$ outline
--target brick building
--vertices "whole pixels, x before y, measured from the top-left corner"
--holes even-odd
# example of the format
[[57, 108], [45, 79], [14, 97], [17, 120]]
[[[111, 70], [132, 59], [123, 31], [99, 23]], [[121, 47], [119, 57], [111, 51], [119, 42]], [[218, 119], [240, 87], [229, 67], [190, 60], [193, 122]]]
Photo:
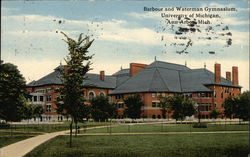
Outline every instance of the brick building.
[[[163, 118], [158, 97], [160, 95], [164, 96], [176, 94], [183, 94], [192, 98], [197, 102], [202, 118], [209, 118], [210, 111], [215, 108], [219, 110], [222, 114], [224, 110], [223, 105], [226, 98], [230, 96], [238, 96], [242, 90], [238, 83], [238, 67], [232, 67], [232, 80], [231, 77], [231, 72], [226, 72], [226, 78], [221, 76], [221, 68], [220, 64], [215, 64], [214, 69], [214, 73], [205, 68], [197, 69], [191, 69], [182, 65], [158, 61], [155, 61], [149, 65], [136, 63], [130, 63], [130, 69], [122, 69], [109, 77], [105, 75], [104, 71], [101, 71], [100, 74], [87, 74], [88, 79], [83, 81], [86, 86], [83, 91], [85, 98], [90, 99], [95, 96], [100, 95], [109, 96], [111, 102], [117, 105], [118, 118], [124, 118], [123, 113], [125, 105], [123, 99], [132, 94], [139, 94], [144, 102], [144, 106], [142, 108], [142, 117], [147, 118]], [[40, 79], [32, 82], [27, 85], [27, 89], [33, 96], [32, 101], [35, 103], [42, 103], [44, 106], [44, 116], [58, 116], [56, 113], [56, 107], [55, 103], [58, 93], [55, 93], [55, 89], [60, 87], [61, 83], [59, 77], [59, 73], [57, 70]], [[64, 66], [60, 66], [56, 68], [61, 68]]]

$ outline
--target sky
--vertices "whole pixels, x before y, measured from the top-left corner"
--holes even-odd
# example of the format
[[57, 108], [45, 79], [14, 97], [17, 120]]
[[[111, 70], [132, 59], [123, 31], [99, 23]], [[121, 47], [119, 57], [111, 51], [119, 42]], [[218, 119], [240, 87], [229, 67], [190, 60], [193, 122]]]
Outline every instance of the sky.
[[[116, 72], [122, 68], [128, 68], [131, 62], [149, 64], [156, 60], [179, 64], [186, 65], [190, 68], [204, 68], [204, 64], [207, 69], [213, 72], [215, 63], [221, 63], [221, 74], [224, 78], [226, 71], [232, 71], [232, 66], [239, 66], [239, 84], [243, 87], [242, 91], [249, 90], [249, 2], [246, 0], [235, 0], [199, 1], [195, 0], [177, 1], [96, 1], [30, 1], [2, 1], [1, 10], [1, 57], [4, 62], [10, 62], [18, 66], [20, 71], [26, 79], [27, 83], [33, 80], [37, 80], [53, 71], [60, 63], [65, 64], [64, 59], [68, 55], [67, 44], [63, 41], [64, 37], [60, 32], [62, 31], [76, 40], [81, 32], [85, 36], [90, 36], [94, 41], [92, 45], [89, 49], [89, 55], [94, 54], [91, 73], [98, 73], [102, 70], [105, 70], [105, 74], [110, 75]], [[191, 22], [197, 20], [210, 21], [206, 24], [201, 22], [193, 26], [179, 22], [184, 21]], [[231, 11], [209, 11], [204, 8], [226, 8], [236, 8]], [[204, 10], [178, 11], [175, 7], [190, 8], [201, 8]], [[218, 15], [220, 17], [210, 18], [211, 17], [199, 18], [196, 14]], [[144, 11], [145, 6], [147, 8], [163, 8], [163, 11]], [[161, 17], [164, 15], [186, 15], [188, 18], [168, 17]], [[180, 28], [189, 28], [186, 32]], [[196, 16], [192, 18], [192, 13]], [[196, 29], [191, 31], [191, 27]]]

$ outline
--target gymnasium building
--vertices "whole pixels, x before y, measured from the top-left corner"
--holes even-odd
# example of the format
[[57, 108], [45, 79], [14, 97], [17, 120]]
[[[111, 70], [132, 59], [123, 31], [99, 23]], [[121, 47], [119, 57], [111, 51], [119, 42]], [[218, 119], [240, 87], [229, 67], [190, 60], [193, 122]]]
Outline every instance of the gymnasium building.
[[[121, 69], [112, 75], [105, 75], [105, 71], [102, 71], [98, 74], [94, 74], [90, 73], [86, 74], [87, 78], [84, 82], [85, 87], [83, 90], [83, 94], [87, 101], [91, 100], [94, 97], [99, 95], [108, 96], [111, 103], [115, 104], [117, 108], [118, 116], [117, 118], [124, 118], [124, 109], [126, 106], [123, 101], [127, 96], [134, 94], [139, 94], [144, 104], [141, 109], [142, 110], [141, 117], [144, 118], [167, 118], [162, 116], [162, 113], [159, 102], [159, 95], [164, 96], [178, 94], [182, 94], [191, 98], [198, 104], [201, 118], [210, 118], [210, 111], [216, 109], [223, 113], [224, 109], [224, 102], [227, 97], [232, 96], [238, 96], [241, 92], [241, 86], [239, 86], [238, 75], [238, 67], [234, 66], [232, 68], [232, 72], [226, 72], [225, 78], [221, 76], [221, 64], [215, 63], [214, 67], [214, 73], [205, 68], [195, 69], [191, 69], [184, 65], [170, 63], [159, 61], [155, 61], [149, 65], [138, 63], [130, 63], [130, 69]], [[59, 77], [60, 75], [58, 68], [64, 68], [64, 66], [60, 65], [51, 73], [36, 81], [33, 81], [27, 85], [27, 89], [32, 97], [31, 103], [36, 104], [42, 104], [44, 107], [43, 119], [50, 120], [61, 119], [64, 118], [56, 113], [56, 99], [59, 94], [55, 92], [56, 89], [61, 87], [62, 83]]]

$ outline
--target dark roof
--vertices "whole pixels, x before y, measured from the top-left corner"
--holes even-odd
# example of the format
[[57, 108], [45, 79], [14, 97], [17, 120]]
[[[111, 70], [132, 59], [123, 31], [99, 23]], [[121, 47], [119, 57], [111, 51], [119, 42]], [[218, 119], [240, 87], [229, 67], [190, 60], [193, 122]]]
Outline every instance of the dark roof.
[[51, 85], [53, 84], [58, 85], [62, 84], [61, 80], [60, 79], [60, 72], [57, 70], [55, 70], [55, 71], [47, 75], [36, 81], [32, 81], [31, 83], [27, 84], [28, 87], [39, 86], [47, 85]]
[[[140, 92], [181, 92], [179, 93], [186, 92], [211, 92], [211, 90], [205, 86], [208, 85], [216, 85], [214, 81], [214, 73], [213, 73], [206, 69], [190, 69], [185, 66], [170, 63], [155, 61], [144, 69], [132, 77], [127, 80], [126, 82], [119, 86], [114, 90], [113, 90], [111, 94], [133, 93]], [[222, 77], [219, 85], [237, 87], [241, 86], [234, 86], [231, 81], [229, 81]]]
[[[175, 92], [179, 93], [196, 92], [211, 92], [211, 90], [205, 86], [209, 85], [218, 85], [235, 87], [242, 88], [239, 86], [233, 85], [231, 81], [224, 79], [226, 78], [221, 77], [221, 84], [216, 84], [214, 81], [214, 73], [206, 69], [190, 69], [186, 66], [158, 61], [156, 61], [151, 64], [147, 66], [142, 70], [135, 75], [130, 78], [130, 73], [129, 69], [122, 69], [110, 76], [106, 75], [105, 74], [104, 81], [100, 80], [100, 74], [95, 74], [87, 73], [86, 75], [87, 79], [82, 83], [87, 87], [89, 86], [99, 88], [115, 89], [110, 93], [113, 94], [133, 93], [140, 92]], [[55, 69], [55, 71], [43, 77], [39, 80], [30, 82], [27, 86], [30, 87], [48, 85], [58, 85], [62, 84], [60, 78], [60, 74], [59, 70], [62, 70], [63, 66], [60, 66]]]
[[[112, 76], [106, 76], [104, 77], [104, 81], [100, 80], [100, 76], [99, 74], [95, 74], [87, 73], [86, 76], [86, 80], [84, 80], [83, 84], [86, 86], [90, 86], [94, 87], [103, 88], [114, 89], [116, 86], [116, 77]], [[48, 85], [61, 85], [62, 83], [60, 79], [60, 72], [58, 69], [62, 70], [62, 66], [59, 66], [51, 73], [47, 75], [36, 81], [33, 81], [26, 85], [29, 87], [39, 86]]]
[[113, 76], [127, 75], [131, 74], [130, 73], [130, 69], [122, 69], [112, 75]]

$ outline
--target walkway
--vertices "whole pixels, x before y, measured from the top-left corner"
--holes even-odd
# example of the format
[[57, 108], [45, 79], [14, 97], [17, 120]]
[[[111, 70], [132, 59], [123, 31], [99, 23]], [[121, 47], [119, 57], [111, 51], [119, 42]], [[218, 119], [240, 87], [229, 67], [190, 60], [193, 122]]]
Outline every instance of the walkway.
[[[48, 133], [41, 135], [40, 135], [30, 138], [14, 143], [4, 147], [0, 148], [0, 157], [21, 157], [33, 150], [34, 148], [51, 139], [55, 137], [60, 135], [64, 135], [70, 132], [68, 131], [59, 131], [61, 132]], [[95, 127], [87, 128], [88, 129], [94, 129], [106, 127], [107, 126], [97, 126], [99, 127]]]

